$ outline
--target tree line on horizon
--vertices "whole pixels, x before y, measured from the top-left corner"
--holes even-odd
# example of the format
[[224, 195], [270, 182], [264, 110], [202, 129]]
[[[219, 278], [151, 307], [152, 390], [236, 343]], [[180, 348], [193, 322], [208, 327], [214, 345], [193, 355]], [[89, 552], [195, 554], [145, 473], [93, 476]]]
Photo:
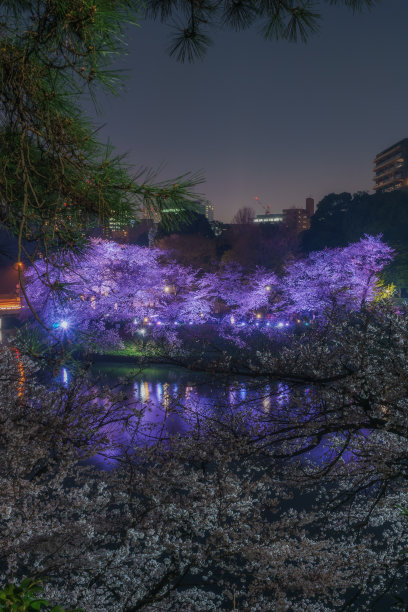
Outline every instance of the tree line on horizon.
[[[287, 262], [327, 248], [344, 247], [361, 239], [366, 235], [379, 236], [395, 251], [395, 258], [384, 271], [384, 281], [400, 289], [408, 287], [408, 190], [391, 192], [370, 194], [363, 191], [352, 194], [348, 192], [327, 194], [317, 205], [315, 214], [311, 218], [311, 228], [299, 234], [294, 229], [283, 224], [254, 224], [250, 208], [241, 208], [234, 217], [232, 224], [223, 224], [225, 230], [217, 237], [208, 221], [202, 214], [194, 213], [178, 227], [168, 228], [159, 225], [155, 246], [172, 251], [177, 262], [209, 270], [221, 264], [237, 263], [249, 270], [259, 266], [279, 272]], [[147, 244], [145, 237], [136, 229], [133, 240], [140, 245]], [[119, 232], [116, 236], [121, 241]]]

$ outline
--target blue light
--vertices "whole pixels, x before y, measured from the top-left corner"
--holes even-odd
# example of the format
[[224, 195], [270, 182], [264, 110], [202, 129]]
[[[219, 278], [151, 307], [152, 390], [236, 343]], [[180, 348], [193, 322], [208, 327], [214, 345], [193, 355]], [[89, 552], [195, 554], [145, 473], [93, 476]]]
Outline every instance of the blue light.
[[65, 330], [68, 328], [68, 322], [66, 320], [63, 320], [62, 322], [61, 320], [60, 327]]
[[163, 388], [161, 383], [160, 382], [156, 384], [156, 395], [159, 401], [161, 401], [163, 396]]

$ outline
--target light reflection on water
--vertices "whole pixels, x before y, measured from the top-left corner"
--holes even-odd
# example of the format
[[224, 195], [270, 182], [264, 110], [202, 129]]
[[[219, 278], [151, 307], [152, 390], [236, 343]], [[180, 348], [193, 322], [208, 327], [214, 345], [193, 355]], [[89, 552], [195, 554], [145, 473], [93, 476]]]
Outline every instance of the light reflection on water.
[[[266, 383], [262, 383], [255, 386], [249, 381], [218, 377], [198, 372], [193, 372], [177, 367], [158, 366], [145, 368], [141, 371], [133, 370], [127, 366], [104, 364], [94, 368], [94, 372], [101, 381], [116, 384], [122, 379], [126, 379], [123, 385], [123, 389], [132, 394], [135, 401], [150, 407], [155, 407], [164, 413], [174, 406], [191, 410], [214, 410], [217, 406], [232, 407], [254, 402], [261, 406], [264, 399], [270, 399], [271, 385]], [[288, 392], [285, 385], [281, 384], [278, 387], [280, 402], [285, 402]]]
[[[123, 380], [121, 387], [129, 398], [143, 410], [140, 424], [145, 433], [139, 439], [143, 438], [144, 443], [148, 443], [160, 437], [186, 432], [194, 420], [206, 415], [220, 414], [224, 411], [244, 406], [259, 410], [264, 414], [268, 412], [273, 402], [271, 395], [272, 388], [270, 384], [258, 382], [255, 386], [251, 380], [217, 377], [176, 367], [158, 366], [145, 368], [141, 372], [124, 365], [100, 364], [93, 369], [94, 375], [104, 384], [108, 383], [113, 387]], [[122, 430], [118, 431], [109, 431], [110, 436], [125, 444], [130, 438], [127, 432]], [[278, 388], [282, 403], [286, 397], [285, 385]]]
[[[121, 407], [125, 409], [126, 427], [115, 416], [114, 423], [105, 427], [102, 432], [110, 439], [109, 453], [101, 454], [93, 458], [92, 462], [107, 470], [111, 468], [122, 453], [133, 445], [146, 445], [169, 439], [174, 435], [188, 432], [196, 424], [205, 422], [202, 417], [213, 417], [236, 414], [242, 408], [244, 423], [255, 422], [256, 426], [266, 427], [265, 433], [277, 424], [278, 428], [287, 422], [286, 417], [295, 419], [298, 425], [319, 409], [319, 403], [311, 388], [291, 389], [286, 383], [237, 378], [213, 376], [198, 372], [192, 372], [180, 367], [157, 366], [136, 370], [124, 365], [104, 364], [93, 367], [92, 374], [96, 383], [115, 389], [120, 388], [129, 400]], [[316, 446], [308, 449], [304, 458], [318, 463], [333, 458], [337, 453], [333, 444], [336, 438], [341, 442], [346, 434], [327, 434], [320, 438]], [[302, 434], [299, 429], [299, 438], [292, 439], [293, 444], [297, 441], [306, 449], [314, 439]], [[60, 375], [60, 382], [66, 387], [70, 381], [70, 372], [64, 367]], [[355, 460], [351, 451], [342, 452], [343, 461]], [[106, 402], [107, 416], [109, 401], [101, 399], [102, 405]]]
[[[146, 445], [189, 431], [195, 424], [202, 424], [204, 416], [216, 417], [225, 414], [234, 415], [240, 408], [245, 409], [245, 419], [252, 419], [256, 412], [267, 427], [273, 424], [273, 418], [284, 408], [297, 410], [296, 405], [305, 403], [309, 405], [312, 400], [310, 389], [304, 389], [293, 394], [286, 383], [262, 381], [242, 378], [220, 377], [198, 372], [192, 372], [180, 367], [157, 366], [136, 370], [124, 365], [103, 363], [92, 368], [92, 374], [98, 383], [124, 391], [130, 403], [126, 429], [120, 424], [110, 425], [104, 431], [117, 451], [109, 451], [109, 467], [115, 464], [114, 458], [119, 456], [129, 444]], [[308, 452], [309, 458], [319, 462], [326, 453], [330, 451], [327, 438], [322, 440], [314, 450]], [[70, 374], [65, 368], [61, 373], [61, 382], [65, 385], [69, 382]], [[94, 458], [93, 463], [106, 467], [102, 455]]]

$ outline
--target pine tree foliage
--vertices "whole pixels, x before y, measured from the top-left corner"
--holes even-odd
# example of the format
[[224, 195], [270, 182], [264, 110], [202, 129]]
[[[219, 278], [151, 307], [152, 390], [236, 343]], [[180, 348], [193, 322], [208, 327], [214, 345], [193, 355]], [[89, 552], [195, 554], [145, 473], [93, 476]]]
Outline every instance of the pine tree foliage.
[[191, 188], [201, 180], [198, 176], [182, 176], [171, 182], [156, 184], [152, 173], [144, 171], [133, 172], [122, 157], [114, 154], [113, 148], [98, 141], [97, 131], [81, 107], [81, 96], [90, 93], [95, 98], [100, 90], [115, 93], [120, 85], [118, 73], [108, 68], [112, 60], [126, 51], [125, 28], [135, 24], [140, 7], [136, 0], [18, 0], [14, 2], [2, 2], [0, 10], [0, 119], [0, 224], [18, 238], [19, 260], [41, 253], [44, 257], [53, 248], [72, 248], [80, 246], [84, 229], [90, 224], [97, 222], [104, 224], [113, 216], [125, 220], [133, 217], [141, 206], [154, 211], [174, 206], [193, 209]]
[[236, 30], [242, 30], [257, 25], [261, 27], [261, 31], [266, 39], [282, 39], [295, 42], [299, 41], [306, 42], [310, 36], [318, 30], [321, 17], [319, 10], [326, 4], [342, 4], [354, 11], [358, 11], [375, 6], [379, 0], [321, 0], [317, 2], [313, 0], [172, 0], [151, 0], [147, 6], [147, 15], [173, 25], [174, 34], [169, 47], [170, 54], [180, 61], [193, 61], [203, 57], [212, 41], [208, 34], [209, 28], [226, 27]]

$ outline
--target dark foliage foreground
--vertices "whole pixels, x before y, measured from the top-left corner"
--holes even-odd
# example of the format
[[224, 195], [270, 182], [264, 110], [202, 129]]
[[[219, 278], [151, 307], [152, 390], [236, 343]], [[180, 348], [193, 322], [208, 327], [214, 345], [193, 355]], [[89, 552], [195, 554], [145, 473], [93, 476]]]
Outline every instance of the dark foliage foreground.
[[[220, 404], [211, 414], [169, 406], [163, 420], [178, 411], [187, 424], [187, 434], [169, 437], [150, 425], [146, 406], [131, 404], [121, 393], [98, 388], [80, 377], [68, 388], [49, 389], [36, 382], [35, 366], [10, 348], [1, 348], [0, 388], [2, 403], [0, 448], [1, 500], [0, 560], [3, 584], [25, 578], [48, 578], [45, 596], [53, 602], [95, 610], [231, 610], [234, 598], [241, 610], [303, 610], [369, 609], [384, 592], [395, 592], [403, 575], [408, 536], [400, 506], [406, 506], [408, 329], [405, 316], [382, 304], [348, 318], [337, 317], [292, 340], [278, 357], [264, 353], [253, 376], [286, 382], [288, 393], [285, 401], [272, 391], [260, 406], [240, 406], [233, 411]], [[85, 460], [97, 454], [110, 460], [110, 469], [103, 470]]]

